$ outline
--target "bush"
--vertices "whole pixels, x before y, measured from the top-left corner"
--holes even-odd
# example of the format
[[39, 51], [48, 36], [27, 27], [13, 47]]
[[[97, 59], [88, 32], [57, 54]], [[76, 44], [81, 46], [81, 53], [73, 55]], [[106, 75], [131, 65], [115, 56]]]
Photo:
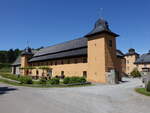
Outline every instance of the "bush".
[[60, 83], [60, 79], [58, 78], [51, 78], [53, 79], [49, 80], [49, 83], [52, 85], [56, 85]]
[[40, 77], [39, 84], [46, 84], [47, 82], [47, 81], [43, 76], [41, 79]]
[[20, 79], [21, 84], [32, 84], [33, 82], [31, 77], [27, 76], [20, 76], [19, 81]]
[[66, 84], [79, 83], [85, 83], [86, 81], [87, 80], [83, 77], [68, 77], [64, 78], [64, 79], [63, 83]]
[[147, 84], [146, 89], [146, 91], [150, 92], [150, 80]]
[[69, 84], [70, 80], [70, 77], [65, 77], [63, 81], [64, 84]]
[[86, 81], [85, 77], [81, 77], [80, 80], [81, 83], [85, 83]]
[[141, 75], [137, 68], [136, 68], [131, 72], [131, 76], [136, 77], [141, 77]]
[[148, 96], [150, 96], [150, 92], [146, 91], [146, 89], [144, 88], [136, 88], [135, 91], [141, 94]]

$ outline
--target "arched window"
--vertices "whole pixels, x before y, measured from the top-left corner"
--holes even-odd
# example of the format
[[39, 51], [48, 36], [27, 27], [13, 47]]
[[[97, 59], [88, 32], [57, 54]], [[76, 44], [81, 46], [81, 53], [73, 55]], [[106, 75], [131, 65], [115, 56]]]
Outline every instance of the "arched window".
[[83, 71], [83, 77], [87, 78], [87, 71]]

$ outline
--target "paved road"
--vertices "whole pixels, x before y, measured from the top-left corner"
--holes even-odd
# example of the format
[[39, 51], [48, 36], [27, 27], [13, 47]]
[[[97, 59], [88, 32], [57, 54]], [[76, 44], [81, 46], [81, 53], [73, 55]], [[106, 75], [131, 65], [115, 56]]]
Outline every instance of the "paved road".
[[135, 87], [141, 85], [141, 81], [137, 79], [133, 79], [119, 85], [99, 85], [87, 87], [65, 88], [43, 88], [45, 89], [39, 88], [15, 87], [7, 85], [0, 83], [0, 113], [150, 113], [150, 97], [147, 97], [136, 93], [134, 90]]

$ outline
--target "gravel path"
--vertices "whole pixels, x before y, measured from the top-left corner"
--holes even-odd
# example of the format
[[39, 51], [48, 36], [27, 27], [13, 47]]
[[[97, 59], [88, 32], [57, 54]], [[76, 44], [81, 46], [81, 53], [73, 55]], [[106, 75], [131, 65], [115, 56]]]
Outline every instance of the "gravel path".
[[0, 113], [150, 113], [150, 97], [147, 97], [134, 92], [134, 88], [142, 84], [140, 79], [126, 79], [124, 80], [129, 81], [118, 85], [101, 85], [99, 84], [95, 86], [84, 87], [66, 88], [43, 88], [45, 89], [39, 88], [17, 87], [7, 85], [0, 83]]

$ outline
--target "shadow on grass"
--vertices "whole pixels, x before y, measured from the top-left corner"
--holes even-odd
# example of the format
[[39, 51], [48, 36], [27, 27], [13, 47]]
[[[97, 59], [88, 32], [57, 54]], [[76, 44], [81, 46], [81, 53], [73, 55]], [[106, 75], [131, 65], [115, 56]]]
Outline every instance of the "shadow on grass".
[[0, 95], [5, 94], [8, 92], [17, 90], [17, 88], [13, 88], [5, 87], [0, 87]]

